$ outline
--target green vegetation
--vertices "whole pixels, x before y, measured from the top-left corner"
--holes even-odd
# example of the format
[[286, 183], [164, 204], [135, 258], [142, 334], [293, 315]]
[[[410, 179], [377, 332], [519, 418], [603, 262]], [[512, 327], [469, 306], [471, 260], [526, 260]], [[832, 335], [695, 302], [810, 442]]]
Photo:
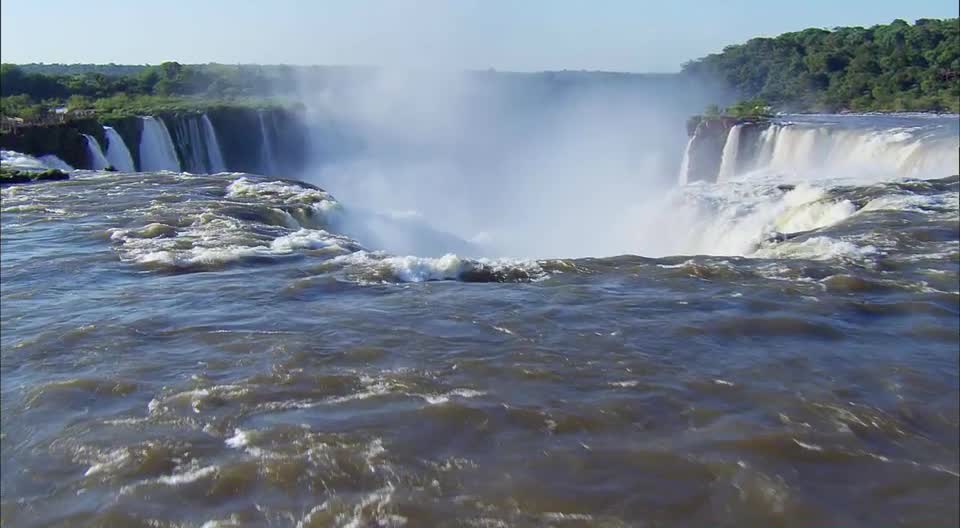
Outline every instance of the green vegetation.
[[[8, 64], [0, 65], [0, 108], [4, 117], [18, 117], [30, 121], [38, 120], [55, 108], [64, 107], [71, 111], [92, 110], [98, 115], [110, 118], [141, 114], [208, 109], [214, 107], [233, 106], [260, 108], [272, 108], [292, 105], [286, 98], [271, 97], [271, 93], [292, 93], [295, 86], [294, 70], [284, 67], [206, 65], [186, 66], [173, 61], [154, 66], [125, 67], [121, 66], [97, 67], [90, 65], [55, 65], [43, 73], [31, 72], [38, 69], [37, 65], [19, 66]], [[102, 73], [103, 68], [116, 74]]]
[[920, 19], [913, 26], [902, 20], [869, 28], [855, 27], [836, 28], [832, 31], [813, 29], [784, 34], [774, 38], [755, 38], [744, 44], [726, 47], [723, 51], [685, 64], [683, 72], [694, 75], [721, 76], [745, 98], [761, 97], [781, 109], [800, 111], [945, 111], [960, 112], [960, 18], [942, 20]]
[[35, 120], [41, 117], [45, 111], [44, 105], [35, 103], [28, 95], [23, 94], [19, 95], [0, 98], [0, 115], [7, 117], [18, 117], [27, 120]]
[[53, 181], [69, 179], [69, 175], [62, 171], [55, 169], [37, 172], [38, 171], [24, 171], [0, 167], [0, 185], [19, 183], [28, 183], [40, 181]]
[[101, 118], [110, 119], [141, 115], [147, 115], [193, 111], [207, 112], [219, 108], [245, 108], [256, 109], [301, 108], [303, 104], [280, 98], [261, 98], [253, 97], [227, 98], [210, 98], [202, 96], [151, 96], [147, 95], [131, 96], [123, 93], [93, 101], [91, 106]]
[[759, 98], [740, 101], [726, 108], [723, 115], [739, 119], [751, 119], [756, 120], [767, 119], [773, 116], [772, 107], [765, 101]]
[[691, 116], [686, 123], [688, 135], [692, 136], [700, 123], [705, 120], [717, 120], [738, 122], [743, 121], [762, 121], [773, 117], [772, 107], [766, 102], [758, 98], [740, 101], [726, 108], [721, 108], [715, 104], [708, 105], [702, 114]]

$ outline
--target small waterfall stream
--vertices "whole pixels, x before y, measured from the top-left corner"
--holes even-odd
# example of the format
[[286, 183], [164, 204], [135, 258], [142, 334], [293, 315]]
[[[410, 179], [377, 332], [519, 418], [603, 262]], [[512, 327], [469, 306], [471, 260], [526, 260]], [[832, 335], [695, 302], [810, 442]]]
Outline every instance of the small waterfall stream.
[[211, 173], [225, 172], [227, 169], [217, 138], [214, 126], [206, 114], [202, 114], [201, 119], [204, 135], [207, 154], [208, 168]]
[[268, 131], [264, 111], [259, 111], [258, 115], [261, 138], [261, 163], [264, 174], [274, 174], [275, 162], [274, 153], [271, 141], [271, 137]]
[[91, 168], [95, 170], [102, 170], [112, 165], [105, 156], [96, 138], [87, 134], [82, 134], [86, 141], [89, 160]]
[[107, 144], [106, 157], [110, 164], [117, 170], [121, 172], [134, 172], [136, 169], [132, 156], [123, 139], [115, 129], [109, 126], [104, 126]]

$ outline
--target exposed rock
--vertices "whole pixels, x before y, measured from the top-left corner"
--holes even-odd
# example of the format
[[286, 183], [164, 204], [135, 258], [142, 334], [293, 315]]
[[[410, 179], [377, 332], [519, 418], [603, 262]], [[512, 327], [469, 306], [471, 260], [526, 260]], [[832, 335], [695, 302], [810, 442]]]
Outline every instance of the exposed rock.
[[56, 181], [69, 179], [69, 175], [66, 173], [57, 169], [52, 169], [44, 171], [29, 171], [15, 170], [4, 168], [0, 168], [0, 185], [24, 183], [29, 183], [41, 181]]

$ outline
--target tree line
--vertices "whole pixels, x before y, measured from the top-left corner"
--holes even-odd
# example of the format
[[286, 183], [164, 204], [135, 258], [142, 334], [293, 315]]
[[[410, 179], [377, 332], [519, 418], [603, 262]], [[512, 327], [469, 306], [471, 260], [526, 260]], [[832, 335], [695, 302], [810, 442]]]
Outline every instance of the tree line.
[[[227, 65], [216, 64], [186, 65], [175, 62], [167, 62], [153, 66], [96, 65], [84, 64], [70, 65], [0, 64], [0, 110], [5, 117], [19, 117], [31, 121], [39, 119], [54, 108], [64, 106], [71, 110], [94, 109], [99, 114], [118, 115], [167, 110], [202, 108], [218, 104], [270, 104], [267, 98], [294, 93], [304, 72], [291, 66]], [[327, 71], [313, 73], [315, 78]]]
[[[554, 88], [588, 82], [619, 84], [630, 90], [658, 90], [677, 82], [722, 80], [733, 88], [741, 98], [758, 101], [751, 106], [797, 111], [960, 111], [960, 19], [918, 19], [913, 25], [901, 20], [868, 28], [808, 29], [771, 38], [757, 38], [685, 64], [680, 75], [657, 76], [595, 72], [542, 72], [538, 74], [513, 74], [505, 72], [474, 72], [478, 77], [520, 81], [538, 80]], [[161, 105], [209, 104], [214, 101], [294, 95], [303, 82], [314, 88], [345, 84], [369, 74], [370, 68], [338, 66], [230, 65], [218, 64], [184, 65], [174, 61], [152, 66], [73, 64], [0, 65], [0, 109], [3, 115], [31, 119], [57, 106], [120, 113]], [[175, 102], [176, 98], [190, 98], [194, 102]]]
[[745, 98], [760, 98], [782, 110], [803, 111], [943, 111], [960, 112], [960, 19], [919, 19], [913, 25], [898, 19], [889, 24], [870, 27], [840, 27], [832, 30], [812, 29], [783, 34], [774, 38], [754, 38], [743, 44], [725, 47], [723, 51], [685, 64], [682, 72], [696, 76], [717, 76], [729, 83]]

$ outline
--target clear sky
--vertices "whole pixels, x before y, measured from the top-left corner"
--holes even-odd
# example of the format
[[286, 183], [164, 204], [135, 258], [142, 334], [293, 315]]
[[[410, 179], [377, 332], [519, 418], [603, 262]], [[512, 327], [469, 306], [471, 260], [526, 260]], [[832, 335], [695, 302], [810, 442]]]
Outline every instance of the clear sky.
[[354, 64], [447, 69], [494, 69], [521, 71], [572, 69], [648, 72], [676, 72], [682, 63], [758, 35], [770, 36], [809, 27], [864, 26], [904, 19], [958, 17], [957, 0], [593, 0], [84, 0], [2, 0], [0, 7], [0, 58], [4, 62], [29, 62], [154, 64], [168, 59], [186, 63]]

